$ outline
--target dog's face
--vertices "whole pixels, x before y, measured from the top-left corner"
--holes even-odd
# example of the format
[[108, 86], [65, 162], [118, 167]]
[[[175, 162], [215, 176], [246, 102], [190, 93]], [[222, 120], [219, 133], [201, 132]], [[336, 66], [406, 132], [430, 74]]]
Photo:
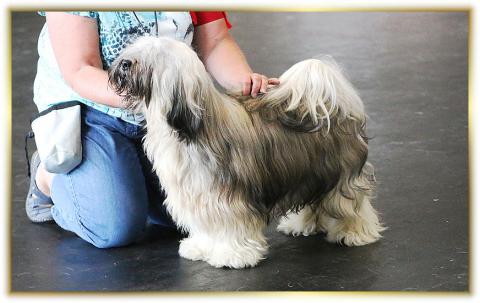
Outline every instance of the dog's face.
[[169, 38], [149, 37], [141, 37], [122, 52], [109, 69], [109, 83], [116, 93], [123, 97], [125, 107], [137, 111], [164, 117], [171, 127], [175, 129], [182, 139], [192, 139], [201, 126], [201, 112], [202, 108], [201, 103], [209, 77], [202, 63], [194, 51], [186, 44]]
[[115, 92], [123, 97], [124, 107], [132, 109], [137, 109], [144, 101], [147, 106], [152, 97], [153, 81], [153, 73], [165, 68], [165, 57], [169, 53], [165, 51], [170, 41], [165, 39], [150, 37], [144, 37], [138, 39], [121, 53], [109, 68], [109, 85], [113, 88]]

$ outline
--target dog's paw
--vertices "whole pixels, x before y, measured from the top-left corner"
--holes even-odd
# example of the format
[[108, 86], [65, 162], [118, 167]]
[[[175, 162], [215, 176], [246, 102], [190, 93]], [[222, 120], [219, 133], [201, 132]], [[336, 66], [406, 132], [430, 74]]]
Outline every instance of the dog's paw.
[[255, 245], [243, 246], [233, 245], [222, 243], [217, 243], [211, 252], [206, 261], [211, 265], [218, 268], [225, 267], [237, 269], [252, 267], [256, 266], [260, 260], [264, 259], [264, 255], [268, 249], [259, 244], [251, 243]]
[[203, 243], [198, 239], [190, 237], [184, 239], [180, 241], [179, 251], [179, 255], [184, 258], [195, 261], [199, 260], [203, 260], [205, 259], [205, 255], [206, 253], [204, 247], [205, 243]]
[[376, 242], [381, 238], [380, 232], [386, 229], [379, 224], [364, 224], [362, 225], [353, 226], [351, 225], [341, 225], [330, 228], [327, 234], [326, 241], [333, 243], [338, 243], [347, 246], [361, 246]]
[[381, 237], [376, 237], [368, 236], [351, 232], [339, 232], [335, 234], [332, 233], [328, 233], [326, 239], [328, 242], [341, 244], [347, 246], [361, 246], [376, 242]]
[[301, 210], [300, 212], [296, 213], [291, 212], [286, 216], [281, 218], [277, 227], [277, 231], [281, 232], [287, 235], [299, 236], [300, 235], [307, 236], [316, 234], [319, 230], [317, 226], [317, 221], [314, 215], [305, 210]]

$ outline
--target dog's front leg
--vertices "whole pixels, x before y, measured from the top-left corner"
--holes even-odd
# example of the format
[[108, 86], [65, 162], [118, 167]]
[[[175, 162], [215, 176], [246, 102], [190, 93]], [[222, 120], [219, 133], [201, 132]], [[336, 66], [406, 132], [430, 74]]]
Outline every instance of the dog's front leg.
[[191, 201], [196, 206], [177, 209], [181, 214], [175, 215], [175, 206], [168, 209], [174, 210], [173, 216], [179, 225], [188, 232], [189, 236], [181, 241], [179, 249], [179, 255], [190, 260], [203, 260], [216, 267], [243, 268], [256, 266], [264, 257], [267, 251], [268, 247], [263, 231], [266, 224], [264, 220], [256, 216], [248, 209], [244, 203], [228, 201], [223, 202], [216, 197], [203, 195], [203, 198], [212, 201], [199, 203]]
[[264, 259], [264, 255], [267, 253], [268, 247], [265, 237], [263, 233], [264, 224], [251, 220], [231, 222], [229, 226], [225, 226], [222, 232], [212, 235], [212, 248], [206, 260], [210, 264], [215, 267], [244, 268], [256, 266], [260, 260]]
[[290, 210], [284, 217], [280, 218], [277, 230], [287, 235], [297, 236], [301, 235], [305, 236], [314, 235], [321, 230], [320, 226], [317, 223], [317, 214], [313, 211], [311, 206], [308, 205], [296, 212]]

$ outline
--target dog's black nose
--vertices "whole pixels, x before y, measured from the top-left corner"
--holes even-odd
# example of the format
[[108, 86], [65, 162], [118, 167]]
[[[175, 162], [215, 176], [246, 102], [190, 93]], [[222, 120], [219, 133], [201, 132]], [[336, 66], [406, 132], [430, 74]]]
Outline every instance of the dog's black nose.
[[125, 59], [123, 59], [120, 63], [122, 71], [126, 71], [131, 67], [132, 63], [132, 61]]

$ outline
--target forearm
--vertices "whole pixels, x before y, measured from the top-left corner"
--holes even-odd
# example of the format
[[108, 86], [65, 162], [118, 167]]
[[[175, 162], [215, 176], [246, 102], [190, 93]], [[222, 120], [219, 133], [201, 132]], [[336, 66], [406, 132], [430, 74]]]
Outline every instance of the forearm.
[[100, 45], [99, 46], [98, 26], [96, 20], [69, 14], [62, 12], [48, 12], [46, 15], [50, 39], [55, 56], [57, 62], [62, 75], [67, 84], [77, 93], [81, 96], [95, 102], [115, 107], [121, 107], [121, 97], [108, 87], [108, 73], [102, 69], [102, 62], [99, 51]]
[[237, 92], [241, 92], [242, 88], [246, 83], [250, 83], [252, 71], [243, 53], [237, 44], [231, 36], [228, 34], [216, 43], [214, 48], [212, 48], [208, 55], [202, 58], [205, 65], [208, 71], [225, 89]]
[[121, 107], [122, 100], [121, 96], [117, 95], [108, 85], [108, 76], [107, 72], [97, 67], [85, 65], [72, 74], [67, 81], [74, 91], [78, 93], [82, 97], [93, 101], [102, 104], [113, 107]]

